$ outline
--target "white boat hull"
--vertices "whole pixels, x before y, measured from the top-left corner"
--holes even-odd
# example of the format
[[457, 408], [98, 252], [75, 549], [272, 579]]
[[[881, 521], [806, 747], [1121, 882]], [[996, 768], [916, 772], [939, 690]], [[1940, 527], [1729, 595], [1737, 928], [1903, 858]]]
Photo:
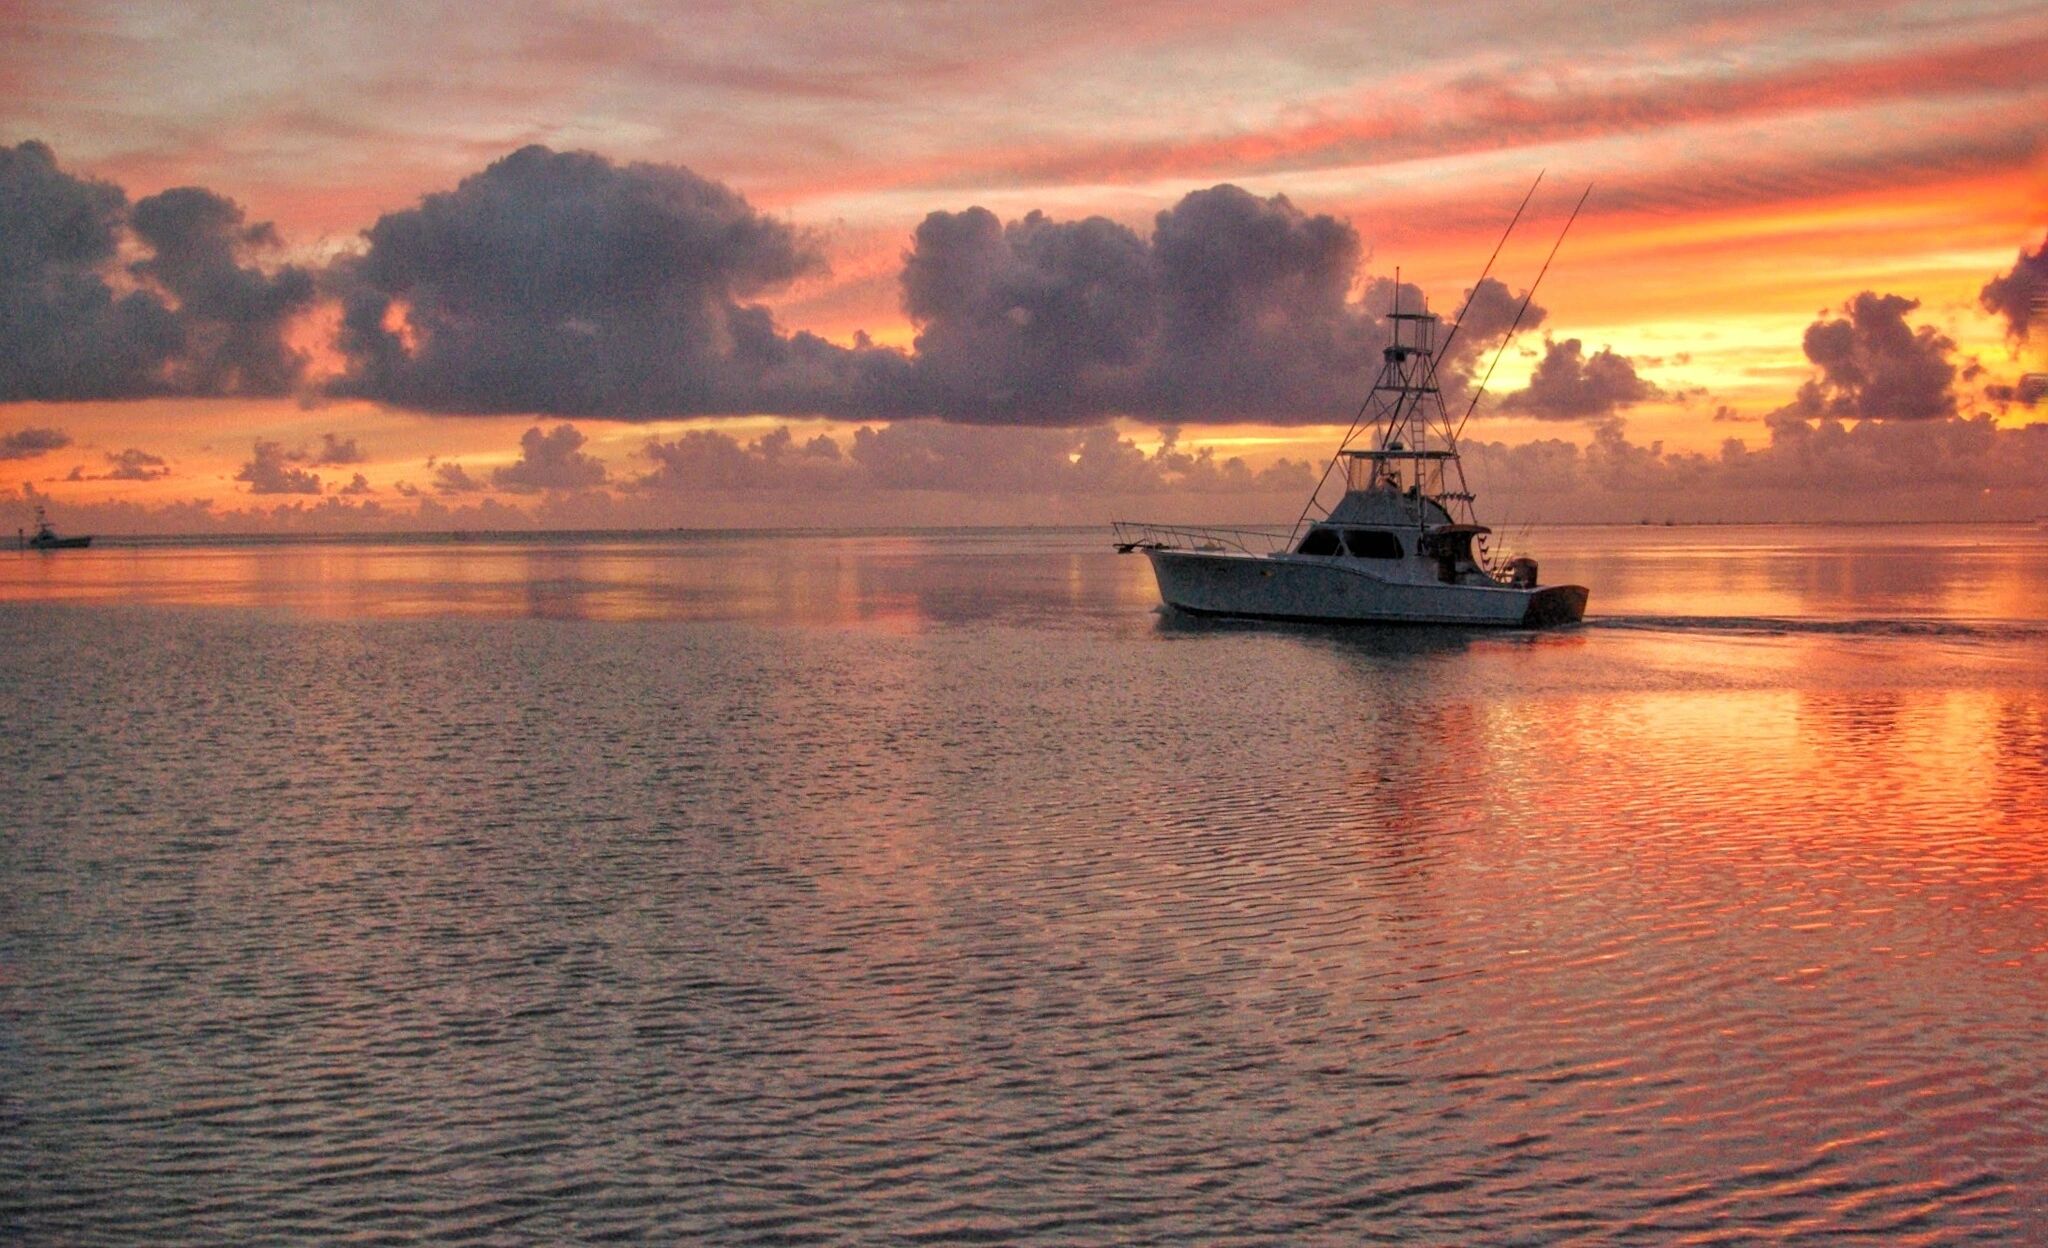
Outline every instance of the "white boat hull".
[[1539, 627], [1576, 622], [1582, 619], [1589, 591], [1579, 586], [1530, 586], [1423, 583], [1379, 577], [1368, 571], [1361, 561], [1286, 554], [1268, 556], [1169, 549], [1146, 549], [1164, 602], [1172, 608], [1199, 615], [1312, 622], [1459, 625], [1481, 627]]

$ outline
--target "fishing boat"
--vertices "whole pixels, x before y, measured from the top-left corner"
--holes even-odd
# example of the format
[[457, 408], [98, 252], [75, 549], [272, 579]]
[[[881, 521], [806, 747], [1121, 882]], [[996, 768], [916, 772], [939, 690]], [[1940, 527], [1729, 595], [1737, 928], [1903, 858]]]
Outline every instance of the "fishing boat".
[[[1438, 317], [1426, 311], [1402, 312], [1397, 304], [1388, 318], [1392, 334], [1375, 385], [1293, 527], [1286, 529], [1197, 528], [1114, 521], [1116, 548], [1148, 557], [1165, 606], [1192, 615], [1303, 622], [1535, 628], [1576, 623], [1583, 617], [1590, 590], [1580, 585], [1542, 585], [1536, 560], [1493, 550], [1490, 529], [1477, 521], [1456, 440], [1464, 419], [1453, 425], [1436, 377]], [[1342, 496], [1326, 508], [1320, 501], [1333, 478], [1343, 481]]]
[[41, 550], [78, 549], [89, 547], [92, 540], [91, 536], [60, 537], [49, 521], [43, 507], [39, 504], [36, 509], [36, 530], [32, 536], [18, 532], [18, 538], [24, 548]]

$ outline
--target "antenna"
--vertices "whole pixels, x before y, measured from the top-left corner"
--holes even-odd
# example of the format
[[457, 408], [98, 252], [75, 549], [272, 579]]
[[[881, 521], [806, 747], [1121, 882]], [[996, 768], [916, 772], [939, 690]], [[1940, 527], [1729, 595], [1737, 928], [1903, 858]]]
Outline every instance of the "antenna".
[[1562, 242], [1590, 195], [1593, 186], [1589, 184], [1558, 236], [1531, 286], [1479, 386], [1473, 394], [1467, 410], [1453, 435], [1454, 440], [1462, 431], [1473, 412], [1502, 356], [1518, 330], [1519, 325]]

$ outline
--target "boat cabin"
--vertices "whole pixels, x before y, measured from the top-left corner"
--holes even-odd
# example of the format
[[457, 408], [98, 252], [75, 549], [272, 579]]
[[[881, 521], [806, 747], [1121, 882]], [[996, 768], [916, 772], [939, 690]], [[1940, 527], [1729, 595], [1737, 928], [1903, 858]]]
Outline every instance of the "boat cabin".
[[1428, 527], [1368, 527], [1326, 522], [1311, 526], [1290, 554], [1298, 556], [1358, 560], [1377, 565], [1380, 575], [1403, 580], [1435, 580], [1450, 584], [1490, 583], [1495, 579], [1483, 569], [1482, 554], [1474, 543], [1491, 531], [1483, 525], [1443, 523]]
[[[1381, 573], [1407, 580], [1434, 580], [1451, 584], [1493, 582], [1483, 565], [1483, 552], [1474, 545], [1491, 531], [1484, 525], [1458, 522], [1446, 506], [1442, 467], [1455, 456], [1446, 451], [1406, 450], [1396, 441], [1384, 449], [1343, 453], [1347, 491], [1323, 522], [1311, 524], [1291, 553], [1316, 557], [1364, 560], [1380, 565]], [[1412, 566], [1398, 572], [1390, 565], [1412, 560]]]

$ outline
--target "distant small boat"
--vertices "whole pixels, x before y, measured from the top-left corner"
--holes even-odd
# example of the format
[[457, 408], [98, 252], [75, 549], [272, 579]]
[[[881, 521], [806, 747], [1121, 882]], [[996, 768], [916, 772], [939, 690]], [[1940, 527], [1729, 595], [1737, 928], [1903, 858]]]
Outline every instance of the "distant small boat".
[[19, 535], [23, 548], [38, 550], [79, 549], [89, 547], [92, 536], [59, 537], [49, 521], [43, 507], [39, 504], [36, 509], [36, 530], [33, 536]]

